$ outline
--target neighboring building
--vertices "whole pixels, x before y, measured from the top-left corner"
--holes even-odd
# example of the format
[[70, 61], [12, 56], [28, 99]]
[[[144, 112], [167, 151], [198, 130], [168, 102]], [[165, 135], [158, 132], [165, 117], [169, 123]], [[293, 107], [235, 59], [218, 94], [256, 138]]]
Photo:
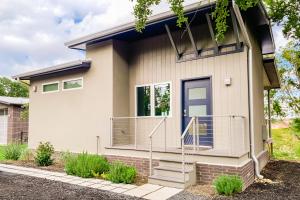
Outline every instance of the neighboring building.
[[[210, 183], [218, 174], [231, 173], [242, 175], [246, 188], [254, 179], [255, 165], [257, 176], [268, 160], [268, 153], [264, 143], [268, 138], [264, 112], [264, 89], [278, 88], [280, 85], [274, 61], [274, 46], [270, 23], [261, 4], [242, 13], [235, 7], [232, 11], [228, 32], [223, 43], [215, 43], [212, 19], [210, 15], [214, 4], [204, 1], [200, 7], [198, 3], [185, 7], [186, 15], [192, 22], [181, 29], [176, 26], [176, 17], [170, 11], [152, 17], [142, 34], [135, 31], [134, 23], [130, 23], [74, 40], [65, 44], [72, 49], [79, 49], [86, 52], [86, 60], [81, 60], [18, 75], [15, 79], [30, 80], [30, 104], [29, 148], [36, 148], [41, 141], [50, 141], [58, 151], [82, 152], [83, 150], [104, 155], [111, 161], [120, 160], [137, 167], [140, 175], [149, 176], [149, 182], [179, 187], [183, 187], [196, 183]], [[185, 177], [182, 172], [185, 165]]]
[[24, 119], [21, 118], [21, 112], [23, 108], [21, 107], [25, 104], [30, 102], [28, 98], [13, 97], [0, 96], [0, 145], [6, 145], [12, 143], [20, 143], [27, 142], [28, 134], [28, 120]]

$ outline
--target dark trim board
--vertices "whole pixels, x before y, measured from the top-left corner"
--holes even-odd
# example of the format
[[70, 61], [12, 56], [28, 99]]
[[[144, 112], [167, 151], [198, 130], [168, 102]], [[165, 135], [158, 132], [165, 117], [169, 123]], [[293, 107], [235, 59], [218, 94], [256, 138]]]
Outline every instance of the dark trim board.
[[[179, 59], [177, 57], [176, 59], [176, 63], [178, 63], [195, 60], [200, 59], [208, 58], [210, 57], [214, 57], [231, 54], [243, 52], [244, 51], [244, 47], [243, 43], [240, 44], [242, 48], [238, 49], [235, 47], [239, 46], [235, 43], [233, 44], [221, 45], [219, 46], [219, 50], [220, 51], [216, 52], [215, 51], [215, 47], [210, 48], [202, 49], [198, 56], [197, 55], [196, 57], [194, 52], [190, 52], [182, 54]], [[222, 48], [227, 48], [230, 47], [234, 47], [236, 48], [233, 50], [227, 51], [225, 52], [221, 52]], [[213, 53], [209, 55], [202, 55], [203, 52], [209, 52], [207, 51], [212, 51], [215, 53]], [[189, 58], [184, 58], [186, 56]]]

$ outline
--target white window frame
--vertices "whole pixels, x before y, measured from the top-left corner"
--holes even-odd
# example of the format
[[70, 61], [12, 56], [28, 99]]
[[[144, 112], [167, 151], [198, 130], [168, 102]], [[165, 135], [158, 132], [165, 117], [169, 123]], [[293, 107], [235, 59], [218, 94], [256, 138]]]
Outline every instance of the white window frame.
[[[160, 82], [148, 84], [145, 84], [135, 85], [135, 93], [134, 91], [135, 97], [135, 117], [140, 118], [165, 118], [163, 117], [171, 118], [172, 116], [172, 82], [170, 81], [166, 81], [168, 82]], [[154, 89], [156, 85], [162, 85], [164, 84], [170, 84], [170, 111], [168, 116], [156, 116], [155, 113], [155, 98]], [[150, 86], [150, 108], [151, 106], [150, 112], [150, 116], [138, 116], [137, 103], [137, 88], [140, 87], [148, 87], [146, 86]]]
[[[62, 83], [62, 91], [69, 91], [83, 89], [83, 86], [84, 82], [83, 77], [76, 77], [78, 78], [74, 78], [63, 80]], [[67, 82], [71, 81], [75, 81], [76, 80], [81, 80], [82, 84], [81, 83], [81, 87], [73, 88], [65, 89], [64, 87], [64, 83]]]
[[[58, 81], [53, 81], [55, 82], [51, 82], [43, 83], [42, 86], [42, 93], [44, 94], [51, 93], [55, 93], [60, 91], [60, 82]], [[44, 91], [44, 86], [47, 85], [51, 85], [52, 84], [58, 84], [58, 89], [53, 91]]]

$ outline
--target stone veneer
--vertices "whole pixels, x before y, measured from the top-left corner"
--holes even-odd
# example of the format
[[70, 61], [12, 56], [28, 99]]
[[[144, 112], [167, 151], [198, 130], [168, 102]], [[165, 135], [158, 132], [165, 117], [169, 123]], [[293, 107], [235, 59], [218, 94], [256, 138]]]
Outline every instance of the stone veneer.
[[[237, 175], [241, 176], [244, 182], [244, 189], [246, 188], [254, 182], [255, 177], [254, 164], [252, 160], [249, 160], [247, 163], [240, 167], [221, 165], [205, 164], [197, 163], [196, 168], [197, 184], [211, 184], [216, 177], [223, 174]], [[120, 161], [137, 168], [139, 176], [147, 178], [149, 174], [149, 159], [147, 158], [128, 157], [111, 155], [105, 155], [109, 162]], [[266, 150], [259, 158], [259, 160], [263, 160], [266, 162], [269, 160], [268, 153]], [[154, 166], [157, 166], [159, 162], [158, 160], [154, 160], [153, 163]]]
[[[22, 108], [19, 106], [14, 106], [12, 105], [8, 107], [8, 116], [7, 141], [9, 145], [9, 143], [18, 142], [25, 142], [25, 144], [28, 140], [28, 120], [25, 120], [21, 119], [21, 114]], [[22, 139], [24, 141], [21, 141], [21, 137]]]

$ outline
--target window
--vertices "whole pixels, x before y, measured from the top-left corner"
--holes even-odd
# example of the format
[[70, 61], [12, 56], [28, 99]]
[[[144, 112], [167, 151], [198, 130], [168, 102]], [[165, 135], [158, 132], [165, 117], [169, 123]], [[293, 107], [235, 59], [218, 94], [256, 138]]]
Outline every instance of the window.
[[155, 116], [169, 116], [170, 108], [170, 83], [165, 83], [167, 84], [160, 84], [154, 85], [154, 89], [155, 109]]
[[59, 90], [59, 83], [57, 82], [53, 82], [55, 83], [50, 83], [44, 84], [42, 85], [43, 93], [54, 92], [55, 92]]
[[171, 91], [170, 87], [171, 83], [158, 83], [160, 84], [156, 84], [141, 86], [137, 86], [136, 89], [136, 97], [137, 103], [136, 107], [137, 109], [137, 113], [136, 111], [137, 116], [170, 116], [170, 112], [171, 102], [170, 104], [171, 97], [170, 93]]
[[150, 86], [140, 86], [142, 87], [137, 87], [137, 116], [150, 116], [151, 114], [151, 102], [150, 95], [151, 97], [150, 90]]
[[67, 80], [63, 81], [63, 90], [79, 89], [81, 89], [83, 86], [83, 78], [76, 78], [78, 79]]

